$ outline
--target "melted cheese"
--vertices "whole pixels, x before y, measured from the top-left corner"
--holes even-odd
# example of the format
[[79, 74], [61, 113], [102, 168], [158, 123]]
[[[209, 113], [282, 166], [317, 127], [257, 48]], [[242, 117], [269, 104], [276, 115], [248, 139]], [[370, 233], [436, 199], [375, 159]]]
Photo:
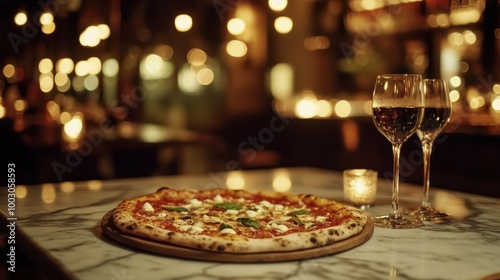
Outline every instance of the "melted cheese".
[[149, 202], [145, 202], [142, 206], [142, 209], [145, 211], [150, 212], [154, 212], [154, 208], [152, 206]]

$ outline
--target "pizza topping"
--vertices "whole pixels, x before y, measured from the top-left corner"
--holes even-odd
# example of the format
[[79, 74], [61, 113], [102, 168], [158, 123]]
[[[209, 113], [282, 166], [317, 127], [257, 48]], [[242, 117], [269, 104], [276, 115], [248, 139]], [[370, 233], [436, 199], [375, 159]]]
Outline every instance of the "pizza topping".
[[239, 212], [239, 210], [236, 210], [231, 209], [227, 210], [224, 212], [230, 215], [237, 215]]
[[252, 218], [256, 217], [258, 213], [256, 211], [248, 210], [245, 212], [246, 215]]
[[229, 202], [224, 202], [226, 203], [218, 203], [214, 205], [214, 207], [225, 210], [239, 210], [243, 208], [243, 207], [237, 204]]
[[195, 198], [196, 199], [191, 199], [190, 202], [190, 206], [196, 207], [200, 207], [203, 206], [203, 202]]
[[226, 229], [222, 229], [220, 232], [220, 233], [225, 234], [236, 234], [236, 231], [232, 230], [234, 229], [228, 228], [224, 228]]
[[311, 213], [307, 210], [305, 209], [301, 209], [299, 210], [295, 210], [287, 213], [288, 216], [295, 216], [304, 215], [308, 215]]
[[179, 212], [189, 212], [190, 210], [184, 207], [178, 207], [163, 205], [162, 208], [168, 211]]
[[260, 227], [259, 223], [255, 220], [253, 220], [249, 218], [237, 218], [237, 221], [243, 225], [243, 226], [247, 227], [256, 228], [254, 229], [259, 229]]
[[149, 212], [153, 212], [154, 210], [154, 209], [150, 203], [149, 202], [145, 202], [142, 206], [142, 209], [145, 211]]
[[266, 225], [267, 228], [271, 228], [276, 230], [280, 232], [285, 232], [289, 230], [289, 229], [286, 225], [275, 223], [277, 222], [271, 221]]
[[230, 229], [232, 228], [231, 225], [225, 223], [221, 223], [219, 227], [219, 228], [221, 231], [225, 229]]
[[213, 199], [215, 202], [222, 203], [224, 200], [220, 194], [217, 194]]
[[300, 219], [296, 217], [293, 217], [288, 220], [289, 221], [297, 225], [304, 225], [304, 224]]

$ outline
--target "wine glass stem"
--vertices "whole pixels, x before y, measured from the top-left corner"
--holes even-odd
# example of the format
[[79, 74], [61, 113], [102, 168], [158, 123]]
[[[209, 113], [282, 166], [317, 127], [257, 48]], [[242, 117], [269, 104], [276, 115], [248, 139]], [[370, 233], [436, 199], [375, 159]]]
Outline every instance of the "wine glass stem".
[[422, 148], [424, 159], [424, 168], [423, 189], [423, 197], [422, 201], [421, 208], [426, 210], [430, 208], [429, 198], [430, 176], [430, 162], [431, 158], [432, 148], [433, 141], [426, 140], [422, 140]]
[[399, 210], [399, 171], [400, 157], [400, 153], [402, 145], [402, 144], [397, 143], [399, 144], [394, 144], [392, 145], [393, 153], [393, 173], [394, 179], [393, 177], [392, 198], [392, 216], [395, 218], [401, 218], [402, 216], [401, 212]]

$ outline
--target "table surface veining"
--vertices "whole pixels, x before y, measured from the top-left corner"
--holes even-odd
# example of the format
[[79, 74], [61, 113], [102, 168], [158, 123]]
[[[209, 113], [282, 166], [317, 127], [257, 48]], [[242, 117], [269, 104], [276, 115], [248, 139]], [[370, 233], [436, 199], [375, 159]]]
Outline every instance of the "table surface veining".
[[[98, 279], [114, 280], [163, 279], [195, 280], [202, 279], [446, 279], [480, 279], [485, 276], [500, 272], [500, 199], [479, 196], [431, 188], [431, 201], [434, 207], [452, 213], [455, 218], [454, 222], [443, 224], [426, 223], [422, 228], [400, 230], [375, 228], [373, 236], [364, 244], [344, 252], [329, 256], [305, 260], [263, 264], [232, 264], [179, 259], [157, 255], [124, 246], [102, 236], [99, 226], [102, 217], [124, 199], [152, 192], [163, 185], [178, 188], [198, 188], [227, 187], [233, 177], [247, 189], [287, 191], [297, 193], [308, 193], [343, 201], [342, 173], [312, 168], [290, 168], [285, 169], [221, 172], [202, 175], [186, 175], [102, 181], [95, 181], [29, 186], [17, 186], [17, 196], [14, 216], [7, 216], [7, 188], [0, 189], [0, 207], [3, 219], [15, 216], [17, 247], [46, 267], [51, 267], [48, 272], [51, 278]], [[390, 209], [390, 182], [379, 177], [377, 203], [368, 211], [369, 215], [387, 214]], [[402, 184], [400, 192], [400, 208], [418, 206], [421, 195], [421, 186]]]

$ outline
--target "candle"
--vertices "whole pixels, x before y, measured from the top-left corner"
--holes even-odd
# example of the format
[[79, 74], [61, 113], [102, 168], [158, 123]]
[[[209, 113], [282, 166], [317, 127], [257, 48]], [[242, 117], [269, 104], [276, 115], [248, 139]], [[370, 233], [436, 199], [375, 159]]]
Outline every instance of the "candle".
[[376, 200], [377, 187], [377, 172], [373, 170], [361, 169], [352, 169], [350, 170], [345, 170], [343, 173], [343, 177], [344, 199], [349, 203], [359, 207], [362, 209], [366, 209], [370, 207]]

